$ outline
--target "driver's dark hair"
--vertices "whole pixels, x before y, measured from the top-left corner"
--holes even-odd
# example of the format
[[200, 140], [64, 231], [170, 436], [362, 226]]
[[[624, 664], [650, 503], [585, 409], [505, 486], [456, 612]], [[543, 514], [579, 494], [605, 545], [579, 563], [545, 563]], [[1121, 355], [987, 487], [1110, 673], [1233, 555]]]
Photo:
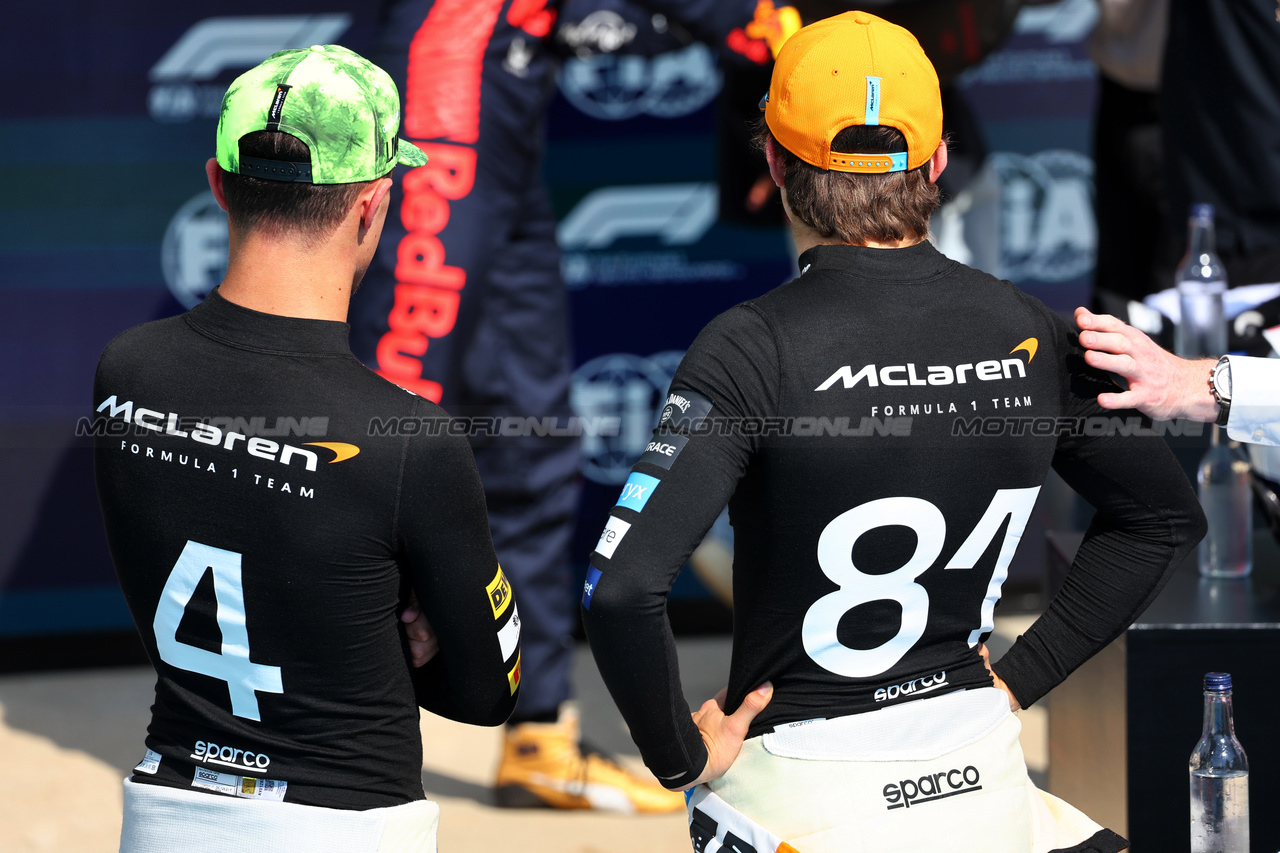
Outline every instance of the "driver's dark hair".
[[[231, 226], [239, 230], [270, 229], [311, 237], [327, 237], [338, 227], [368, 182], [331, 185], [277, 181], [223, 172], [223, 185]], [[239, 156], [296, 162], [311, 162], [309, 149], [300, 139], [280, 131], [260, 131], [247, 134], [239, 140]]]
[[[849, 173], [819, 168], [803, 161], [779, 144], [788, 206], [795, 217], [824, 237], [863, 246], [871, 242], [890, 243], [907, 240], [922, 240], [929, 236], [929, 218], [942, 202], [938, 185], [929, 180], [929, 163], [912, 170], [875, 174]], [[906, 139], [900, 131], [893, 127], [855, 125], [842, 129], [832, 141], [831, 150], [842, 153], [895, 153], [907, 151]], [[762, 117], [757, 129], [756, 142], [763, 149], [772, 135]]]

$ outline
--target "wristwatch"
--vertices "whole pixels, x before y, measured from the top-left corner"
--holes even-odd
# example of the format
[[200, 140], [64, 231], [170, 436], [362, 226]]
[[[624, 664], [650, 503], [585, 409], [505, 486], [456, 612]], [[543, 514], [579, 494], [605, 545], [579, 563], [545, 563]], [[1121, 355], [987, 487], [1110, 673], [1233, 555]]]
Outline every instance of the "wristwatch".
[[1231, 403], [1232, 391], [1230, 362], [1227, 356], [1222, 356], [1214, 366], [1211, 371], [1208, 383], [1210, 392], [1219, 406], [1219, 412], [1215, 422], [1220, 426], [1225, 426], [1228, 420]]

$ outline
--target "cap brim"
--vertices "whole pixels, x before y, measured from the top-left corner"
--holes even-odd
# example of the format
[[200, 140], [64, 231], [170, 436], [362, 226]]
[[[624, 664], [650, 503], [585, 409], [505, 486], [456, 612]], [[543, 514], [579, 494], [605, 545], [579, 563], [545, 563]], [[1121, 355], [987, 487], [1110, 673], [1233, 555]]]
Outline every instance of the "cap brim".
[[427, 163], [428, 159], [427, 155], [416, 146], [400, 138], [397, 147], [397, 163], [408, 166], [421, 166]]

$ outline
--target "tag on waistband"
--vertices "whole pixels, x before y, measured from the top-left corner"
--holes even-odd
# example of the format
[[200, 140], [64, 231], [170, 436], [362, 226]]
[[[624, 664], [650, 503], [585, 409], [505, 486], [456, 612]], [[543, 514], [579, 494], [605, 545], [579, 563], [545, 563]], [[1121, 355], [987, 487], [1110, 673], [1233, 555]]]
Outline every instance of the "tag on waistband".
[[958, 691], [947, 694], [915, 700], [872, 711], [817, 721], [778, 726], [763, 735], [762, 745], [772, 755], [806, 760], [878, 762], [931, 760], [981, 740], [1011, 716], [1007, 695], [1002, 691], [992, 687]]
[[157, 773], [162, 757], [161, 755], [148, 748], [144, 758], [140, 763], [135, 766], [134, 771], [151, 775]]
[[287, 782], [272, 780], [266, 780], [240, 776], [196, 766], [193, 778], [192, 787], [248, 799], [260, 799], [283, 802], [287, 788]]
[[823, 722], [828, 718], [815, 718], [806, 720], [776, 725], [773, 730], [776, 732], [792, 730], [816, 723]]

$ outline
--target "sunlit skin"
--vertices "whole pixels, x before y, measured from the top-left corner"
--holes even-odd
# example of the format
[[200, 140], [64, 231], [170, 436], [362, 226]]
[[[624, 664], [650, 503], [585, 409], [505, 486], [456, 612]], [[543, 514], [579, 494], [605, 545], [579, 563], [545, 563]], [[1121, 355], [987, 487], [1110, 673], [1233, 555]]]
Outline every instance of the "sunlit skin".
[[[367, 183], [339, 225], [329, 236], [313, 236], [280, 229], [258, 228], [247, 230], [229, 227], [229, 265], [218, 294], [237, 305], [257, 311], [307, 319], [346, 321], [350, 298], [373, 259], [387, 213], [392, 180], [385, 178]], [[224, 173], [214, 158], [205, 163], [209, 186], [220, 208], [228, 210], [222, 182]]]
[[1219, 407], [1209, 390], [1208, 378], [1217, 359], [1183, 359], [1165, 350], [1140, 331], [1110, 315], [1093, 313], [1080, 306], [1075, 313], [1076, 323], [1082, 331], [1079, 337], [1081, 345], [1087, 348], [1085, 359], [1090, 366], [1117, 374], [1128, 382], [1128, 390], [1115, 393], [1103, 393], [1098, 396], [1099, 405], [1106, 409], [1136, 409], [1151, 418], [1161, 420], [1185, 418], [1201, 422], [1214, 422], [1219, 415]]

